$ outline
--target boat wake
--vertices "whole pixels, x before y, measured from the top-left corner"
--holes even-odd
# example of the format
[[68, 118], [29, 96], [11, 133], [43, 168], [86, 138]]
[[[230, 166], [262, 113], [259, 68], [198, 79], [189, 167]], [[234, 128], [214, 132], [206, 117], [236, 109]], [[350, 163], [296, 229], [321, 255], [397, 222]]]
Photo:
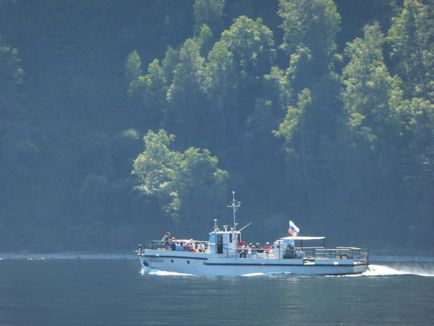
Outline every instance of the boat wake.
[[[365, 276], [370, 277], [376, 277], [408, 275], [427, 277], [434, 277], [434, 265], [432, 264], [425, 265], [415, 264], [394, 264], [393, 266], [389, 265], [370, 264], [368, 270], [361, 274], [337, 275], [327, 275], [327, 277], [361, 277]], [[308, 275], [296, 275], [289, 273], [250, 273], [242, 275], [242, 277], [271, 277], [281, 275], [291, 275], [297, 277], [312, 277]]]
[[[407, 265], [396, 265], [392, 266], [375, 264], [370, 264], [368, 270], [361, 274], [341, 275], [329, 275], [325, 277], [381, 277], [396, 276], [409, 275], [425, 277], [434, 277], [434, 267], [431, 263], [427, 266], [415, 265], [416, 264]], [[148, 268], [144, 269], [141, 269], [140, 273], [144, 275], [165, 276], [186, 277], [199, 276], [197, 275], [166, 271]], [[249, 273], [241, 275], [241, 277], [278, 277], [283, 275], [287, 276], [302, 277], [312, 277], [308, 275], [295, 275], [291, 273], [264, 273], [258, 272], [256, 273]], [[317, 277], [319, 276], [312, 276]]]
[[391, 266], [385, 265], [378, 265], [374, 264], [369, 266], [368, 270], [361, 274], [361, 276], [390, 276], [407, 275], [411, 275], [427, 277], [434, 277], [434, 266], [430, 265], [426, 266], [422, 266], [414, 264], [410, 265], [395, 265]]
[[196, 276], [192, 274], [173, 272], [167, 271], [154, 269], [150, 268], [142, 268], [140, 272], [142, 275], [146, 275], [165, 276]]
[[243, 277], [253, 277], [264, 276], [271, 275], [271, 273], [267, 274], [267, 273], [256, 272], [258, 273], [249, 273], [241, 275]]

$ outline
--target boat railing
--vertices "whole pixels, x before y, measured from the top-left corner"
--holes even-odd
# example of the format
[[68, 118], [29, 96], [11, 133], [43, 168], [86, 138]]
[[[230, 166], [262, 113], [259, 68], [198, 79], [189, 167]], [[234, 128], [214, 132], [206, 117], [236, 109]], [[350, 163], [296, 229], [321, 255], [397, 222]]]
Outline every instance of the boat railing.
[[[235, 251], [230, 248], [224, 247], [225, 256], [229, 258], [231, 257], [246, 258], [269, 259], [302, 259], [306, 260], [327, 259], [339, 259], [343, 260], [350, 259], [357, 262], [364, 263], [368, 263], [368, 250], [359, 248], [349, 247], [326, 248], [322, 247], [294, 247], [293, 250], [289, 250], [282, 248], [273, 248], [268, 252], [263, 248], [252, 248], [238, 247]], [[243, 251], [246, 253], [242, 255]]]
[[[193, 241], [187, 240], [180, 240], [182, 241], [176, 240], [174, 241], [172, 240], [168, 242], [160, 240], [151, 240], [145, 244], [144, 249], [156, 250], [167, 251], [185, 251], [204, 252], [207, 250], [209, 242], [208, 241], [194, 240]], [[199, 250], [200, 244], [203, 244], [203, 248]]]
[[367, 263], [368, 261], [368, 250], [359, 248], [349, 247], [325, 248], [298, 248], [297, 246], [296, 251], [299, 250], [303, 252], [303, 258], [306, 259], [350, 259], [358, 262], [362, 262]]

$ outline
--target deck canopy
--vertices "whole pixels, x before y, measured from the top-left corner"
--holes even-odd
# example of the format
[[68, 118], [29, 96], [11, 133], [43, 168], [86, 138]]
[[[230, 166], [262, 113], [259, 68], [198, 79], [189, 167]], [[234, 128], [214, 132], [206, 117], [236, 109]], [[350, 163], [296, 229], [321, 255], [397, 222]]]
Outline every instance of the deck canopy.
[[288, 237], [284, 237], [279, 239], [280, 240], [288, 240], [297, 241], [314, 240], [323, 240], [326, 238], [323, 236], [299, 236], [295, 237], [289, 236]]

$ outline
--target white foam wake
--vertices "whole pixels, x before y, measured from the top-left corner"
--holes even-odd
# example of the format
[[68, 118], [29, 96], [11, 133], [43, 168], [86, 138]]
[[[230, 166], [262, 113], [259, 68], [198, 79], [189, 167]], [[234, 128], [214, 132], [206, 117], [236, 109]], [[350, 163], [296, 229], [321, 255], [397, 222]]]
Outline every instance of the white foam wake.
[[406, 275], [414, 275], [428, 277], [434, 277], [434, 266], [427, 267], [419, 266], [413, 266], [397, 265], [392, 267], [385, 265], [369, 265], [369, 269], [362, 274], [364, 276], [383, 276]]
[[[426, 277], [434, 277], [434, 266], [432, 265], [425, 266], [415, 265], [396, 265], [392, 266], [384, 265], [370, 264], [368, 269], [364, 273], [360, 274], [352, 274], [336, 276], [327, 276], [330, 277], [358, 277], [362, 276], [373, 277], [391, 276], [408, 275], [412, 275]], [[167, 271], [154, 269], [150, 268], [142, 268], [140, 272], [142, 275], [167, 276], [186, 276], [190, 277], [195, 275], [191, 274], [174, 272]], [[288, 273], [262, 273], [249, 273], [241, 275], [243, 277], [264, 277], [278, 275], [284, 275]], [[301, 277], [304, 275], [299, 275], [297, 276]]]
[[147, 275], [166, 276], [193, 276], [195, 275], [184, 273], [173, 272], [167, 271], [154, 269], [148, 268], [142, 268], [141, 272], [139, 272], [143, 275], [147, 274]]
[[251, 277], [266, 276], [267, 274], [259, 272], [255, 273], [250, 273], [240, 275], [243, 277]]

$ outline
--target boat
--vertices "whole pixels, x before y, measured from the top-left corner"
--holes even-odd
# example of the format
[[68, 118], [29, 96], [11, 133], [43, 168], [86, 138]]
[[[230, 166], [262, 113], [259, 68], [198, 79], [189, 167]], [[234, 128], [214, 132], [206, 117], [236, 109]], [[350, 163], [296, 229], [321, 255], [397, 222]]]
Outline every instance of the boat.
[[233, 211], [233, 226], [224, 225], [222, 229], [219, 228], [216, 219], [207, 241], [191, 239], [174, 239], [168, 232], [163, 239], [150, 241], [145, 246], [139, 245], [137, 252], [143, 272], [155, 270], [205, 276], [236, 276], [262, 274], [277, 274], [284, 273], [298, 275], [335, 275], [360, 274], [367, 270], [369, 261], [368, 250], [354, 247], [347, 247], [325, 248], [325, 236], [299, 236], [295, 234], [279, 238], [271, 244], [267, 243], [263, 246], [259, 245], [248, 244], [242, 240], [242, 232], [249, 224], [237, 230], [236, 213], [242, 202], [235, 199], [235, 192], [232, 191], [232, 201], [228, 206]]

